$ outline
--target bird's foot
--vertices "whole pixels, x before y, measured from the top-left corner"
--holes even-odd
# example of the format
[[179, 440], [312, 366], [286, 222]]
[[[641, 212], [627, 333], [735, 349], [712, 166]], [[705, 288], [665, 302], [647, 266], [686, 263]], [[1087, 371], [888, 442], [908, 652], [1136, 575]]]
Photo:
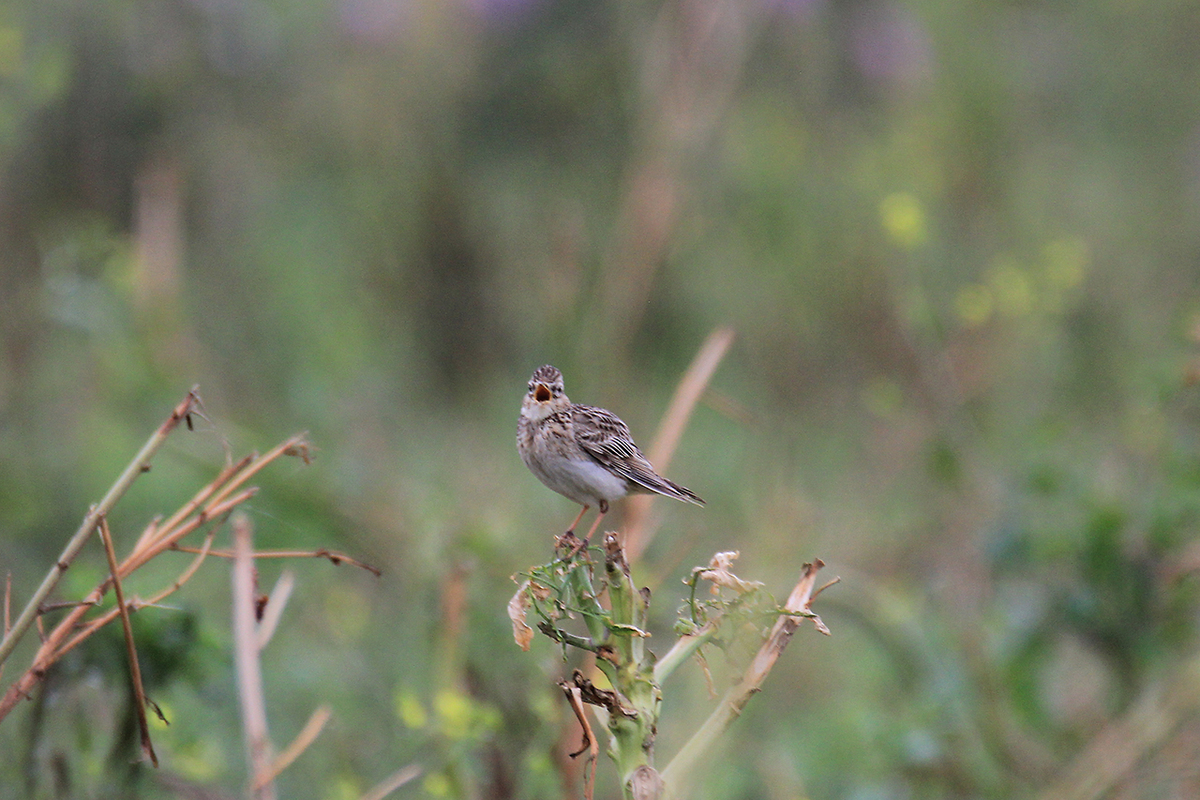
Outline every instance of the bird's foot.
[[563, 552], [563, 560], [568, 560], [572, 558], [582, 550], [586, 549], [588, 545], [588, 538], [581, 539], [575, 535], [574, 531], [569, 531], [556, 538], [555, 545], [556, 550]]

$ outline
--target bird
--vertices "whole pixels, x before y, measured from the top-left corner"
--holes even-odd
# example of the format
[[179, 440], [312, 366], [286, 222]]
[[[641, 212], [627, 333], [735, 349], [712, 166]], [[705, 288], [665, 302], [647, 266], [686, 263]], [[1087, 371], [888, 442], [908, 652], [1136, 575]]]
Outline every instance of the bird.
[[584, 547], [609, 509], [609, 503], [631, 494], [659, 494], [703, 507], [705, 501], [689, 489], [658, 474], [634, 441], [626, 423], [606, 409], [571, 402], [566, 395], [561, 371], [550, 365], [544, 365], [534, 371], [521, 407], [517, 430], [517, 449], [524, 463], [544, 485], [583, 506], [560, 541], [570, 536], [590, 507], [597, 507], [599, 514], [582, 542]]

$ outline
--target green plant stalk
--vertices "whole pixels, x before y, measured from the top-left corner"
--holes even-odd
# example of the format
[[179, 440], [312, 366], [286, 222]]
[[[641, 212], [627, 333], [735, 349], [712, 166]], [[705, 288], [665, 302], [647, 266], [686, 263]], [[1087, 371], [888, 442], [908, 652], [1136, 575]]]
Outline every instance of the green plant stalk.
[[585, 557], [571, 560], [566, 577], [566, 583], [570, 604], [575, 606], [583, 618], [593, 644], [598, 645], [602, 644], [608, 639], [608, 628], [606, 622], [607, 612], [600, 603], [592, 582], [590, 564]]
[[605, 671], [613, 685], [621, 710], [607, 715], [610, 738], [609, 754], [616, 764], [626, 798], [632, 798], [631, 784], [635, 771], [644, 766], [653, 769], [653, 747], [662, 700], [661, 690], [654, 677], [653, 656], [645, 649], [643, 632], [647, 611], [646, 598], [634, 586], [624, 554], [618, 545], [607, 548], [605, 565], [611, 609], [610, 643], [613, 649], [612, 660]]
[[168, 436], [199, 402], [198, 387], [193, 387], [168, 418], [147, 441], [97, 505], [91, 509], [19, 616], [0, 643], [0, 665], [11, 655], [19, 640], [32, 624], [46, 599], [56, 587], [62, 576], [96, 529], [101, 519], [105, 518], [119, 499], [124, 495], [138, 476], [149, 469], [149, 463]]
[[682, 635], [668, 652], [656, 661], [654, 666], [653, 677], [654, 682], [660, 685], [666, 681], [678, 667], [685, 663], [705, 644], [711, 641], [717, 634], [719, 626], [710, 622], [695, 633]]

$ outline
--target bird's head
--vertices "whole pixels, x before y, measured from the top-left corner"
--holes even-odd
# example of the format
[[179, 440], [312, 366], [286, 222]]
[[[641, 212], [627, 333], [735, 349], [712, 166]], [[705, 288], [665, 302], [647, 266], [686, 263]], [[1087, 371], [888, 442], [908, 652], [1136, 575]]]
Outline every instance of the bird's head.
[[535, 370], [528, 384], [528, 392], [523, 402], [522, 413], [534, 420], [539, 420], [569, 406], [570, 402], [565, 393], [562, 375], [559, 370], [550, 365], [545, 365]]

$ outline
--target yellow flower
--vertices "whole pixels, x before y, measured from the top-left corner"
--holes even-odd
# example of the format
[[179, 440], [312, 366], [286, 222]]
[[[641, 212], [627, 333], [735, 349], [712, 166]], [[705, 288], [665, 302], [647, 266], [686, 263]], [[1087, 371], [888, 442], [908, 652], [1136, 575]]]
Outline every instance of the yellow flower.
[[919, 201], [913, 194], [905, 192], [895, 192], [885, 197], [880, 204], [881, 221], [884, 229], [893, 242], [906, 249], [912, 249], [924, 242], [927, 237], [927, 229], [924, 211]]

